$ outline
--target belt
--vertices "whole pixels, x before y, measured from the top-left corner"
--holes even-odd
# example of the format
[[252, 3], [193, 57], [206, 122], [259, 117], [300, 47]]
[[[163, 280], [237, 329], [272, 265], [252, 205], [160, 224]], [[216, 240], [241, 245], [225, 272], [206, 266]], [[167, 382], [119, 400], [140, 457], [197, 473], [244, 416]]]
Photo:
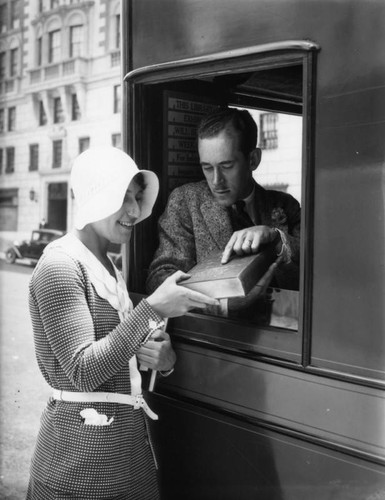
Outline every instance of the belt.
[[136, 395], [134, 396], [108, 392], [72, 392], [53, 389], [52, 397], [57, 400], [72, 402], [99, 402], [116, 403], [130, 405], [137, 409], [143, 408], [144, 412], [153, 420], [158, 420], [158, 416], [148, 406], [142, 394]]

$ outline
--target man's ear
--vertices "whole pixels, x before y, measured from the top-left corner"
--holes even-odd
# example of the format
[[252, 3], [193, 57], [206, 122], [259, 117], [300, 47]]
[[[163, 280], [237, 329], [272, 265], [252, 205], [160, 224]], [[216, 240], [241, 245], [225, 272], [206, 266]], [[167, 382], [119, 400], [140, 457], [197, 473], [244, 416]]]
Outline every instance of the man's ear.
[[252, 171], [256, 170], [260, 163], [261, 162], [262, 152], [260, 148], [255, 148], [250, 154], [250, 166]]

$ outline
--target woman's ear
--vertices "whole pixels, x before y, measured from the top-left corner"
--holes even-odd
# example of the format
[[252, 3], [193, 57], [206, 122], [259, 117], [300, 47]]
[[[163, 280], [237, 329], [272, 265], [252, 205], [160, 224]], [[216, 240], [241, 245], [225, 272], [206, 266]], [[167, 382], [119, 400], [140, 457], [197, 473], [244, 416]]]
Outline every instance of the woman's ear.
[[260, 163], [261, 162], [262, 152], [260, 148], [256, 148], [250, 152], [250, 167], [252, 171], [256, 170]]

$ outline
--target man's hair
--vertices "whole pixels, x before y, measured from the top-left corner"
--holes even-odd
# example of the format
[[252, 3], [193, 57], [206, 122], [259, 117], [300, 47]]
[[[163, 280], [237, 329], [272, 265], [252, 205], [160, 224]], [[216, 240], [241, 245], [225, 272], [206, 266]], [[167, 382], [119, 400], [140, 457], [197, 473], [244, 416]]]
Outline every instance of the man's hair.
[[231, 108], [222, 108], [205, 116], [201, 121], [198, 127], [197, 133], [199, 139], [205, 139], [214, 137], [224, 130], [228, 130], [231, 126], [238, 137], [238, 143], [240, 151], [246, 156], [248, 156], [250, 152], [256, 148], [258, 135], [258, 127], [248, 111]]

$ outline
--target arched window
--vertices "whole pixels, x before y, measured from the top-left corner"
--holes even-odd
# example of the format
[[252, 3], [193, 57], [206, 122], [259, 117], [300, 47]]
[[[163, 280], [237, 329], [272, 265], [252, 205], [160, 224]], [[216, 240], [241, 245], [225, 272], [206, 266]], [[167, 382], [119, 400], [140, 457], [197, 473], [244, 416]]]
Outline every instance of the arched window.
[[81, 56], [85, 54], [85, 32], [84, 19], [80, 13], [73, 13], [67, 22], [68, 28], [68, 39], [69, 47], [68, 54], [70, 58], [73, 58]]
[[35, 62], [37, 66], [41, 66], [43, 63], [43, 36], [42, 27], [40, 26], [36, 31], [36, 35], [35, 56]]
[[115, 1], [110, 3], [109, 27], [109, 46], [110, 50], [115, 50], [120, 49], [120, 40], [121, 36], [120, 25], [120, 5], [119, 1]]
[[20, 69], [20, 51], [19, 46], [20, 46], [19, 42], [17, 38], [13, 38], [10, 43], [9, 60], [9, 75], [12, 79], [12, 77], [16, 77], [19, 73]]
[[48, 36], [48, 63], [50, 64], [58, 62], [61, 58], [61, 52], [62, 54], [61, 45], [61, 25], [60, 20], [56, 18], [51, 20], [47, 26]]

